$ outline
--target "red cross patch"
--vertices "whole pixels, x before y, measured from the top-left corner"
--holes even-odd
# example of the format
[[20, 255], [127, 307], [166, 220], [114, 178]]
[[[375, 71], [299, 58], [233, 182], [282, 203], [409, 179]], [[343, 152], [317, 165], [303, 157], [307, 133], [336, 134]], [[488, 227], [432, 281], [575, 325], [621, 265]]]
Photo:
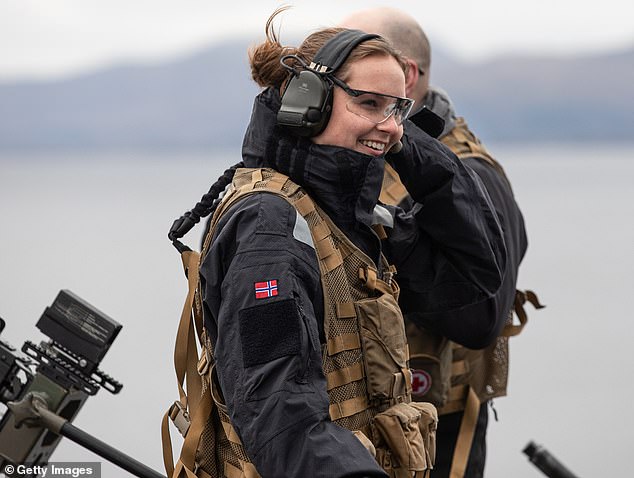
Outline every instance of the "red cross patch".
[[432, 379], [429, 373], [423, 370], [411, 369], [412, 377], [412, 394], [419, 396], [425, 395], [431, 389], [432, 383]]
[[277, 280], [268, 280], [270, 281], [258, 282], [255, 283], [255, 298], [258, 299], [266, 298], [278, 295], [278, 289]]

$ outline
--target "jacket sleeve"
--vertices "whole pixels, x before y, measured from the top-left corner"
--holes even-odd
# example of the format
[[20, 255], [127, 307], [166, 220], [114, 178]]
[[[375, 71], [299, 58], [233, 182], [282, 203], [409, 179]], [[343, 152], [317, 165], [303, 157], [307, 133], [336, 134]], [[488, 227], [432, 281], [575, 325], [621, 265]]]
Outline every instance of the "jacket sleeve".
[[[509, 182], [501, 172], [481, 159], [475, 158], [466, 158], [461, 161], [475, 172], [485, 185], [503, 230], [506, 249], [506, 268], [501, 287], [490, 297], [471, 305], [449, 313], [442, 314], [414, 315], [409, 318], [454, 340], [472, 349], [485, 347], [492, 343], [500, 334], [513, 308], [519, 267], [527, 248], [527, 240], [523, 216], [516, 202]], [[478, 334], [473, 333], [474, 329], [480, 330]]]
[[[404, 313], [415, 321], [423, 315], [431, 322], [436, 317], [444, 317], [465, 307], [480, 303], [492, 297], [500, 287], [506, 266], [506, 252], [501, 228], [488, 194], [479, 177], [462, 163], [449, 149], [410, 123], [406, 122], [402, 150], [388, 157], [415, 203], [409, 211], [395, 210], [395, 226], [386, 246], [390, 258], [397, 266], [401, 295], [399, 302]], [[446, 321], [435, 320], [436, 331], [457, 342], [465, 336], [484, 341], [483, 331], [477, 327], [456, 327]]]
[[318, 264], [307, 224], [285, 200], [270, 194], [256, 194], [241, 201], [230, 209], [220, 223], [212, 246], [201, 267], [204, 295], [205, 325], [211, 334], [219, 381], [232, 422], [248, 454], [262, 477], [382, 477], [386, 476], [358, 439], [349, 431], [331, 422], [328, 414], [329, 402], [321, 363], [320, 330], [323, 326], [323, 302]]

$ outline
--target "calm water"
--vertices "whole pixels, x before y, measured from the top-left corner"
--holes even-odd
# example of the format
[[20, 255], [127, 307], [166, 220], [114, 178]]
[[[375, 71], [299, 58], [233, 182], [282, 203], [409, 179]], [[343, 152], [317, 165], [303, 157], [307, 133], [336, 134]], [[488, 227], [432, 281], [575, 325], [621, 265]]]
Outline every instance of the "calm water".
[[[186, 290], [178, 256], [165, 236], [173, 220], [193, 205], [225, 167], [238, 157], [235, 151], [211, 154], [75, 153], [48, 155], [0, 154], [0, 315], [9, 324], [1, 337], [19, 347], [26, 340], [42, 339], [34, 324], [61, 288], [68, 288], [125, 326], [100, 367], [125, 385], [117, 397], [103, 391], [89, 399], [74, 424], [162, 472], [159, 423], [163, 412], [178, 397], [171, 359], [176, 325]], [[491, 148], [504, 164], [527, 222], [530, 244], [520, 276], [520, 287], [534, 289], [548, 308], [538, 312], [529, 311], [529, 325], [521, 336], [512, 340], [510, 396], [494, 402], [500, 419], [489, 426], [487, 477], [543, 477], [520, 452], [530, 439], [544, 445], [579, 476], [622, 476], [629, 471], [630, 433], [634, 418], [629, 398], [634, 390], [629, 379], [634, 363], [630, 349], [634, 333], [630, 312], [634, 263], [634, 146], [495, 145]], [[55, 452], [53, 461], [96, 461], [96, 456], [67, 440]], [[122, 476], [126, 473], [104, 463], [103, 477]], [[186, 242], [197, 246], [199, 231], [193, 231]]]

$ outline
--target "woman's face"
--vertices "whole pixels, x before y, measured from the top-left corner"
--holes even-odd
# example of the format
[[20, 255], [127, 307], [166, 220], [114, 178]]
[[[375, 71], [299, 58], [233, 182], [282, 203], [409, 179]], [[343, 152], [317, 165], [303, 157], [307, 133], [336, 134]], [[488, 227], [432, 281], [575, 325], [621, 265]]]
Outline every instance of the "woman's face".
[[[382, 123], [376, 124], [369, 120], [349, 111], [346, 105], [351, 98], [341, 87], [335, 86], [333, 92], [333, 108], [329, 123], [322, 133], [312, 138], [313, 143], [338, 146], [346, 148], [369, 155], [378, 156], [384, 154], [396, 143], [400, 140], [403, 132], [403, 126], [399, 125], [393, 115]], [[349, 65], [347, 77], [341, 79], [345, 81], [351, 89], [368, 91], [401, 97], [405, 97], [405, 75], [396, 59], [388, 55], [371, 55]]]

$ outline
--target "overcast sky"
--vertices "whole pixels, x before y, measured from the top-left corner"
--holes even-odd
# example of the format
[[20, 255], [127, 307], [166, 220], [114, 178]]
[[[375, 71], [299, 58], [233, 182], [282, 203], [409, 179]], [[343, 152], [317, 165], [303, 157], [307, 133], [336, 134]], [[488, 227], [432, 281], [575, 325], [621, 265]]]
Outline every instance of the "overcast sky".
[[[196, 49], [230, 36], [249, 35], [255, 40], [260, 39], [267, 16], [283, 2], [267, 0], [104, 0], [0, 0], [0, 80], [67, 75], [115, 62], [141, 59], [150, 61]], [[581, 3], [577, 0], [535, 0], [529, 1], [489, 0], [417, 1], [397, 0], [380, 2], [351, 0], [290, 1], [294, 8], [283, 15], [283, 32], [307, 33], [320, 27], [334, 24], [351, 12], [374, 5], [390, 4], [413, 14], [421, 23], [433, 41], [461, 57], [475, 60], [501, 53], [518, 52], [541, 53], [582, 53], [623, 48], [634, 45], [634, 3], [629, 0], [605, 0]]]

